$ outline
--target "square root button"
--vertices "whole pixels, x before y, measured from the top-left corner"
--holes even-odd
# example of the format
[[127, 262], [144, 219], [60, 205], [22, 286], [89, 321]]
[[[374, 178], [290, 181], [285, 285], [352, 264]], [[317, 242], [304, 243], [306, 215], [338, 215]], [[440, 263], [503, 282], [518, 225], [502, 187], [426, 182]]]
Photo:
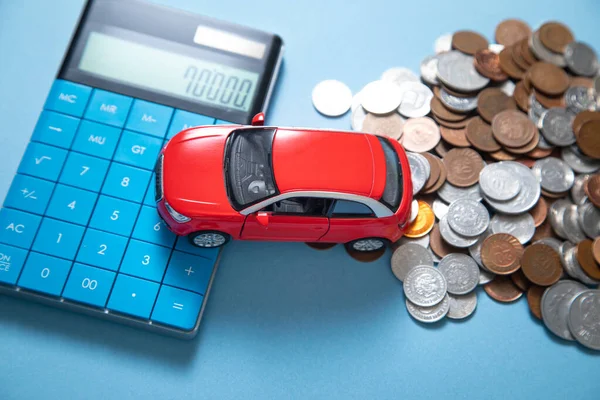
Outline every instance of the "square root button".
[[187, 291], [163, 285], [160, 290], [158, 297], [151, 319], [157, 322], [177, 327], [186, 330], [191, 330], [195, 327], [202, 306], [203, 296]]
[[164, 279], [163, 283], [172, 286], [192, 291], [204, 295], [206, 291], [214, 266], [214, 262], [190, 254], [182, 253], [178, 251], [174, 251], [170, 260]]

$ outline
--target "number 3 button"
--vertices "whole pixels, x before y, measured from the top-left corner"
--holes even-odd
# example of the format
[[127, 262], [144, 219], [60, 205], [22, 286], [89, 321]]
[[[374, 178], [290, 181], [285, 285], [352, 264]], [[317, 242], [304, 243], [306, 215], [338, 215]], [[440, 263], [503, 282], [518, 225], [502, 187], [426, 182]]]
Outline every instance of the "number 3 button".
[[147, 188], [151, 172], [117, 163], [112, 163], [109, 170], [106, 180], [102, 189], [102, 193], [116, 197], [141, 203]]

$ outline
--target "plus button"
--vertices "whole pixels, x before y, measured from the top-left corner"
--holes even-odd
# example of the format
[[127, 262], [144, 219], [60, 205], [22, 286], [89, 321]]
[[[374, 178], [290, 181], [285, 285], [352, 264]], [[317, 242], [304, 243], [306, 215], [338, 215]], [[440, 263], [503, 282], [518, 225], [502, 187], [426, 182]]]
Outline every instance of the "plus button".
[[191, 274], [195, 272], [195, 270], [194, 272], [191, 266], [189, 267], [188, 268], [188, 269], [183, 270], [188, 273], [187, 274], [189, 277], [190, 275]]

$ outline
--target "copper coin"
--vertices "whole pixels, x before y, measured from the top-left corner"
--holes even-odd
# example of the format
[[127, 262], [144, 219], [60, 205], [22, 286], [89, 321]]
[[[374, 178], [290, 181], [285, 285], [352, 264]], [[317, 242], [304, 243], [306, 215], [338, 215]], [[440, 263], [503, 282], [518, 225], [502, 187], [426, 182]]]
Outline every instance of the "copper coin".
[[527, 70], [523, 76], [522, 83], [523, 81], [523, 86], [527, 93], [529, 94], [533, 91], [533, 87], [531, 81], [531, 75], [529, 70]]
[[444, 126], [451, 129], [461, 129], [465, 127], [467, 123], [467, 119], [461, 120], [462, 121], [453, 122], [442, 119], [438, 117], [437, 117], [434, 113], [433, 118], [439, 125]]
[[530, 142], [524, 146], [517, 148], [510, 147], [506, 147], [506, 150], [511, 153], [515, 154], [519, 154], [519, 155], [528, 153], [529, 152], [536, 148], [539, 142], [539, 131], [536, 129], [534, 136]]
[[537, 128], [533, 122], [522, 112], [515, 110], [506, 110], [497, 114], [492, 121], [492, 132], [496, 140], [507, 147], [518, 148], [527, 145], [534, 137], [537, 131]]
[[538, 61], [538, 60], [530, 48], [528, 42], [529, 42], [527, 37], [520, 42], [517, 46], [520, 46], [520, 53], [523, 57], [526, 62], [530, 65], [532, 65]]
[[472, 145], [472, 146], [481, 151], [488, 152], [492, 152], [500, 150], [501, 148], [500, 144], [495, 139], [492, 134], [491, 125], [487, 123], [480, 117], [475, 117], [470, 119], [466, 127], [466, 138]]
[[510, 278], [503, 276], [496, 276], [492, 281], [484, 285], [484, 289], [487, 294], [492, 298], [497, 301], [506, 303], [516, 301], [522, 296], [523, 292], [514, 284]]
[[501, 150], [494, 152], [489, 153], [490, 157], [497, 161], [513, 161], [517, 159], [517, 156], [507, 152], [505, 150], [501, 149]]
[[592, 246], [592, 250], [595, 261], [600, 264], [600, 237], [597, 237], [594, 241]]
[[590, 120], [583, 123], [579, 129], [576, 138], [577, 143], [581, 151], [588, 156], [595, 159], [600, 159], [600, 120]]
[[466, 127], [461, 129], [451, 129], [444, 126], [440, 126], [440, 132], [443, 139], [450, 144], [456, 147], [470, 147], [470, 144], [466, 137]]
[[557, 193], [546, 191], [545, 189], [541, 189], [541, 194], [545, 197], [552, 199], [559, 199], [567, 196], [569, 193], [568, 191], [562, 192], [557, 192]]
[[452, 41], [452, 48], [453, 48], [462, 52], [470, 55], [474, 55], [478, 50], [487, 49], [488, 47], [488, 41], [483, 36], [476, 32], [470, 31], [458, 31], [453, 34]]
[[516, 110], [517, 106], [515, 100], [507, 95], [499, 89], [495, 88], [486, 88], [478, 94], [477, 109], [479, 114], [486, 122], [491, 123], [495, 115], [505, 110]]
[[537, 147], [536, 148], [526, 154], [527, 156], [535, 159], [539, 159], [548, 157], [552, 153], [554, 148], [553, 147], [549, 149], [544, 149]]
[[513, 51], [512, 46], [507, 46], [500, 52], [499, 56], [499, 60], [501, 68], [506, 74], [512, 78], [518, 80], [522, 79], [525, 72], [513, 61], [512, 52]]
[[533, 283], [542, 286], [549, 286], [557, 282], [562, 275], [562, 263], [559, 254], [551, 247], [547, 245], [539, 243], [528, 246], [524, 252], [521, 261], [521, 268], [526, 277]]
[[[436, 192], [446, 181], [447, 175], [447, 171], [445, 166], [442, 161], [438, 158], [436, 156], [436, 162], [437, 162], [440, 169], [440, 177], [439, 177], [437, 182], [432, 187], [427, 189], [423, 189], [422, 192], [424, 194], [428, 194]], [[436, 148], [437, 150], [437, 145]]]
[[548, 207], [546, 201], [541, 196], [536, 204], [529, 212], [532, 216], [534, 220], [534, 224], [536, 228], [543, 224], [546, 219], [547, 215]]
[[441, 140], [440, 141], [437, 146], [433, 149], [436, 151], [437, 155], [443, 158], [448, 152], [451, 148], [445, 141]]
[[575, 135], [578, 135], [580, 129], [583, 124], [588, 121], [593, 120], [600, 120], [600, 112], [597, 112], [585, 110], [586, 111], [579, 112], [575, 117], [572, 124], [572, 128]]
[[532, 237], [531, 242], [535, 242], [541, 239], [546, 238], [555, 238], [556, 236], [552, 227], [548, 219], [538, 227], [535, 230], [534, 236]]
[[305, 244], [314, 249], [319, 250], [325, 250], [333, 248], [335, 245], [336, 247], [336, 243], [332, 243], [314, 242], [306, 242]]
[[577, 260], [586, 274], [590, 277], [595, 280], [600, 280], [600, 267], [595, 260], [592, 247], [593, 247], [593, 243], [591, 239], [586, 239], [578, 243], [576, 252], [576, 256]]
[[473, 97], [477, 95], [477, 92], [461, 92], [453, 89], [447, 86], [440, 82], [440, 86], [447, 92], [452, 95], [456, 97]]
[[482, 75], [496, 82], [500, 82], [504, 81], [508, 79], [508, 75], [503, 71], [500, 65], [499, 55], [490, 50], [486, 48], [487, 49], [480, 50], [475, 53], [474, 60], [474, 65], [476, 70]]
[[380, 258], [385, 254], [386, 250], [385, 246], [378, 250], [369, 252], [357, 251], [347, 244], [345, 244], [344, 247], [348, 254], [354, 259], [361, 262], [371, 262], [375, 261]]
[[522, 53], [522, 49], [521, 42], [518, 42], [512, 46], [512, 54], [513, 60], [518, 67], [526, 71], [531, 67], [531, 64], [526, 61]]
[[520, 267], [520, 261], [523, 251], [523, 247], [519, 241], [512, 235], [503, 233], [499, 233], [488, 236], [483, 242], [481, 249], [481, 257], [483, 265], [490, 271], [499, 275], [508, 275], [517, 271]]
[[525, 88], [524, 81], [521, 81], [516, 84], [515, 89], [513, 93], [513, 97], [516, 103], [520, 109], [526, 112], [530, 109], [529, 100], [529, 94]]
[[421, 154], [427, 159], [430, 166], [430, 173], [428, 179], [423, 187], [424, 190], [432, 187], [438, 180], [440, 176], [441, 170], [439, 165], [437, 161], [439, 158], [427, 152]]
[[535, 160], [525, 157], [521, 158], [519, 158], [515, 160], [517, 162], [530, 168], [535, 164]]
[[446, 121], [453, 122], [461, 121], [466, 119], [466, 115], [462, 114], [455, 113], [446, 108], [440, 100], [434, 96], [431, 100], [430, 104], [431, 110], [434, 116]]
[[434, 254], [441, 258], [442, 258], [449, 254], [456, 253], [465, 253], [465, 249], [460, 249], [450, 245], [442, 238], [440, 233], [438, 224], [435, 224], [430, 234], [430, 247]]
[[534, 94], [535, 98], [540, 104], [546, 108], [552, 108], [557, 107], [566, 108], [566, 101], [564, 95], [552, 96], [548, 96], [538, 90], [534, 90]]
[[558, 22], [548, 22], [539, 27], [539, 37], [542, 44], [548, 49], [553, 52], [562, 54], [568, 44], [574, 41], [574, 36], [568, 27]]
[[570, 76], [570, 87], [579, 86], [585, 87], [590, 89], [594, 87], [594, 83], [593, 79], [585, 77], [575, 76]]
[[546, 288], [541, 286], [536, 285], [532, 285], [527, 292], [527, 299], [529, 308], [532, 314], [537, 318], [541, 320], [542, 319], [541, 310], [541, 299], [544, 292]]
[[424, 236], [431, 231], [435, 222], [435, 216], [431, 207], [425, 202], [421, 200], [418, 200], [418, 205], [419, 209], [417, 217], [412, 223], [408, 225], [404, 234], [408, 238], [419, 238]]
[[515, 272], [509, 276], [515, 285], [521, 290], [525, 292], [528, 290], [531, 285], [531, 282], [526, 278], [521, 269], [520, 269]]
[[505, 46], [509, 46], [529, 37], [532, 33], [532, 32], [528, 24], [523, 21], [516, 19], [507, 19], [498, 24], [495, 31], [495, 39], [497, 43]]
[[569, 78], [563, 69], [547, 62], [538, 62], [532, 66], [530, 70], [531, 76], [531, 82], [536, 89], [543, 92], [548, 95], [555, 96], [564, 93], [569, 86]]
[[449, 151], [443, 159], [443, 162], [447, 171], [447, 180], [452, 184], [459, 187], [468, 187], [473, 185], [478, 182], [480, 172], [484, 166], [483, 160], [477, 152], [469, 148], [456, 148]]

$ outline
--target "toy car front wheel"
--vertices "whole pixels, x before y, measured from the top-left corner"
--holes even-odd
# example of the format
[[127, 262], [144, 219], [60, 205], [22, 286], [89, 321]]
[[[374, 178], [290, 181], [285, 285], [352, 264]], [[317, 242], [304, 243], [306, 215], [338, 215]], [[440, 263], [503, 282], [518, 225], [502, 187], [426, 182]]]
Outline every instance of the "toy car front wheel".
[[365, 238], [359, 239], [348, 243], [348, 246], [352, 249], [356, 251], [363, 252], [371, 252], [376, 251], [381, 249], [387, 245], [387, 240], [380, 238]]
[[200, 231], [189, 234], [188, 237], [190, 243], [195, 246], [201, 248], [213, 248], [220, 247], [224, 245], [230, 240], [230, 236], [225, 233], [217, 231]]

